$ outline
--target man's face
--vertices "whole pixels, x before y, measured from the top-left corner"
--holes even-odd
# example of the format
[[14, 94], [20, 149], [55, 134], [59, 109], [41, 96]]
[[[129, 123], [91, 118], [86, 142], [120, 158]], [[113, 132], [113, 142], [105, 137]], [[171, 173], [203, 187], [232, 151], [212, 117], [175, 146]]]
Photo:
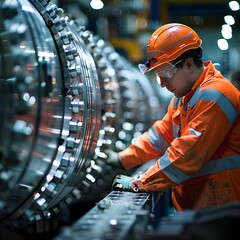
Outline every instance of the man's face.
[[191, 89], [197, 79], [194, 79], [194, 74], [193, 76], [195, 66], [193, 62], [192, 58], [187, 58], [189, 59], [182, 60], [182, 66], [177, 68], [177, 64], [167, 63], [164, 64], [154, 69], [155, 73], [157, 77], [157, 81], [163, 89], [165, 87], [171, 92], [178, 98], [182, 97], [188, 93]]

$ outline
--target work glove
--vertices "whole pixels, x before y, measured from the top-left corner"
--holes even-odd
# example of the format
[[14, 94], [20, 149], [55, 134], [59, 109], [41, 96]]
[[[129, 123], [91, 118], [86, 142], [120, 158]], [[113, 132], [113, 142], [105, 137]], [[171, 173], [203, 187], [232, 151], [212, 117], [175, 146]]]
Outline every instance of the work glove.
[[105, 163], [115, 168], [117, 168], [124, 169], [121, 163], [117, 152], [113, 151], [114, 150], [107, 149], [106, 151], [105, 149], [106, 156], [107, 154], [107, 160], [106, 158]]
[[112, 190], [121, 191], [125, 191], [138, 192], [139, 190], [137, 186], [138, 185], [133, 184], [133, 182], [135, 179], [135, 177], [128, 176], [124, 175], [117, 175], [114, 180], [112, 186]]

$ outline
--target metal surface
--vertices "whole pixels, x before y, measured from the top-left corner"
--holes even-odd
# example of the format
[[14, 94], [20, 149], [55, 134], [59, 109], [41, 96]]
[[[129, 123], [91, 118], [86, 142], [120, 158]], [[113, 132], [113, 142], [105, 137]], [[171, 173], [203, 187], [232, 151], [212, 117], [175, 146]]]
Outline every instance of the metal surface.
[[[146, 229], [146, 226], [148, 222], [149, 210], [148, 211], [147, 201], [150, 194], [144, 193], [137, 193], [127, 192], [113, 191], [102, 200], [96, 204], [97, 205], [70, 227], [64, 228], [60, 234], [53, 238], [55, 240], [74, 240], [78, 239], [93, 240], [93, 239], [106, 240], [117, 239], [115, 240], [128, 239], [136, 239], [134, 235], [137, 234], [139, 239], [141, 239], [141, 234], [143, 234]], [[136, 228], [134, 230], [134, 224]]]
[[14, 228], [21, 229], [36, 223], [38, 231], [45, 231], [48, 220], [53, 218], [71, 203], [91, 199], [98, 198], [101, 192], [110, 190], [112, 178], [116, 175], [116, 171], [105, 164], [106, 155], [104, 151], [108, 149], [120, 150], [131, 144], [139, 134], [147, 130], [160, 115], [160, 102], [153, 90], [152, 84], [127, 60], [119, 55], [108, 42], [79, 25], [80, 21], [74, 21], [60, 8], [48, 0], [0, 0], [0, 115], [0, 184], [1, 188], [0, 201], [0, 226], [10, 225]]
[[[7, 53], [2, 56], [2, 63], [6, 65], [6, 59], [10, 54], [11, 60], [5, 69], [2, 65], [1, 74], [9, 70], [2, 82], [8, 89], [2, 95], [7, 94], [6, 98], [9, 99], [8, 108], [1, 109], [4, 120], [1, 124], [1, 129], [7, 131], [1, 133], [2, 152], [1, 159], [2, 168], [1, 177], [1, 186], [5, 187], [3, 196], [1, 194], [2, 209], [1, 213], [2, 219], [6, 218], [11, 219], [10, 215], [24, 215], [28, 221], [35, 221], [37, 213], [51, 217], [51, 211], [58, 211], [56, 205], [74, 191], [77, 199], [82, 193], [73, 189], [85, 177], [84, 171], [91, 164], [90, 160], [95, 148], [100, 126], [100, 92], [95, 65], [85, 45], [78, 35], [74, 34], [73, 28], [59, 9], [53, 4], [48, 4], [44, 1], [34, 2], [36, 9], [27, 1], [6, 1], [1, 6], [2, 19], [6, 11], [13, 13], [3, 20], [3, 31], [6, 37], [1, 43], [8, 43], [9, 48], [3, 47]], [[19, 29], [24, 29], [20, 37], [18, 33]], [[15, 76], [16, 68], [19, 72], [19, 76]]]

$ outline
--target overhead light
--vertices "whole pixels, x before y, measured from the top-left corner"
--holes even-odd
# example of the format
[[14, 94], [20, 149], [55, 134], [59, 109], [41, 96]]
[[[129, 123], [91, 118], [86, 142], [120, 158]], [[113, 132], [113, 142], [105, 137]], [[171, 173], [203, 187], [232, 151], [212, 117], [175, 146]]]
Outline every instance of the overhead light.
[[103, 8], [104, 7], [104, 3], [100, 0], [91, 0], [90, 5], [93, 9], [98, 10]]
[[233, 16], [230, 15], [226, 15], [224, 18], [225, 23], [229, 25], [234, 25], [235, 24], [235, 20]]
[[222, 26], [222, 30], [223, 30], [227, 32], [232, 33], [232, 27], [231, 26], [227, 24], [223, 24]]
[[229, 4], [230, 9], [233, 11], [238, 11], [240, 8], [239, 3], [236, 1], [230, 1]]
[[224, 28], [223, 30], [222, 28], [221, 33], [224, 39], [231, 39], [232, 37], [232, 32], [224, 31]]
[[218, 39], [217, 43], [220, 50], [224, 50], [223, 51], [228, 49], [229, 46], [227, 40], [225, 39]]
[[231, 39], [232, 37], [232, 27], [231, 26], [227, 24], [223, 24], [222, 26], [221, 33], [223, 37], [223, 38], [227, 39]]

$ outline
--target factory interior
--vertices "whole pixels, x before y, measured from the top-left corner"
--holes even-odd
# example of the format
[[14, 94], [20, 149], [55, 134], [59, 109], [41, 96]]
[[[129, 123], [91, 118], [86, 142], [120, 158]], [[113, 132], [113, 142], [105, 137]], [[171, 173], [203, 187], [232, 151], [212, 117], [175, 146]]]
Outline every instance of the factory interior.
[[173, 94], [159, 86], [153, 73], [141, 74], [137, 65], [145, 61], [146, 45], [152, 32], [164, 23], [177, 22], [188, 25], [197, 31], [203, 40], [204, 59], [210, 59], [225, 76], [230, 78], [232, 73], [240, 68], [240, 18], [239, 1], [217, 0], [53, 0], [0, 0], [0, 116], [0, 236], [0, 240], [128, 240], [150, 240], [154, 239], [173, 240], [217, 240], [233, 239], [240, 221], [240, 204], [219, 207], [201, 210], [176, 212], [172, 205], [169, 190], [153, 193], [138, 193], [112, 190], [112, 182], [117, 174], [133, 175], [147, 169], [151, 161], [133, 170], [124, 170], [111, 167], [105, 163], [107, 157], [106, 150], [111, 149], [118, 152], [126, 148], [140, 135], [149, 129], [155, 121], [163, 118]]

